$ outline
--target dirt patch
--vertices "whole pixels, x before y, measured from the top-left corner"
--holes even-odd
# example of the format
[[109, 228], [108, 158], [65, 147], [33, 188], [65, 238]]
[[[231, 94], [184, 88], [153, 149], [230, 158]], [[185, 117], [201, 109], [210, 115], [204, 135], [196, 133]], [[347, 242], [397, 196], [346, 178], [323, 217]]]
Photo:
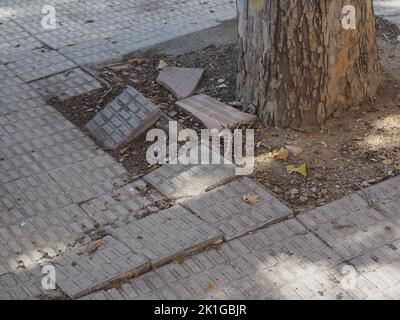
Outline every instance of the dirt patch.
[[[266, 129], [256, 124], [256, 167], [252, 177], [280, 199], [298, 210], [305, 210], [325, 204], [357, 190], [374, 184], [400, 173], [400, 103], [399, 90], [400, 58], [400, 44], [395, 42], [399, 33], [397, 28], [383, 19], [378, 19], [377, 29], [380, 37], [379, 42], [386, 81], [384, 86], [375, 99], [344, 112], [335, 114], [319, 131], [311, 132], [288, 129]], [[224, 45], [219, 47], [211, 46], [199, 51], [173, 57], [147, 54], [142, 57], [132, 58], [106, 67], [99, 71], [100, 76], [109, 83], [109, 87], [91, 94], [61, 102], [52, 100], [52, 104], [74, 123], [81, 128], [127, 85], [133, 86], [162, 109], [165, 116], [157, 126], [166, 126], [168, 119], [177, 120], [183, 127], [201, 129], [203, 125], [179, 110], [175, 105], [176, 99], [170, 92], [156, 83], [159, 61], [163, 60], [170, 66], [178, 66], [204, 68], [205, 73], [198, 93], [204, 93], [240, 108], [235, 102], [236, 62], [236, 45]], [[128, 169], [133, 176], [144, 174], [150, 169], [145, 158], [148, 145], [142, 137], [111, 154]], [[284, 147], [301, 151], [296, 157], [291, 153], [286, 161], [274, 159], [274, 153]], [[307, 176], [288, 172], [288, 165], [298, 167], [306, 164]]]

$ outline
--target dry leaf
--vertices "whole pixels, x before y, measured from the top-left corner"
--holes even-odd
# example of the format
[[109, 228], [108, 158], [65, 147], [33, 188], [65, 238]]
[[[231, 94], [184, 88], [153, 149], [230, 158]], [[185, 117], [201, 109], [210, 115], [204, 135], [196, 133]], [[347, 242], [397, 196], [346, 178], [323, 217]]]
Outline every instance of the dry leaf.
[[382, 163], [385, 165], [392, 165], [393, 163], [393, 161], [389, 159], [385, 158], [387, 159], [382, 160]]
[[96, 252], [100, 247], [104, 245], [104, 241], [100, 239], [101, 240], [97, 240], [94, 244], [88, 246], [86, 251], [88, 255], [90, 255]]
[[160, 60], [159, 64], [157, 68], [157, 69], [161, 70], [167, 67], [168, 66], [167, 62], [163, 61], [165, 60]]
[[204, 292], [207, 293], [208, 293], [214, 289], [215, 287], [213, 283], [209, 282], [207, 288], [204, 289]]
[[288, 160], [289, 152], [286, 148], [282, 148], [278, 151], [273, 153], [273, 159], [286, 161]]
[[297, 173], [303, 175], [305, 177], [307, 177], [308, 176], [306, 164], [303, 165], [299, 167], [297, 167], [293, 165], [289, 165], [287, 166], [287, 170], [288, 174]]
[[243, 198], [243, 200], [247, 203], [251, 205], [254, 205], [260, 202], [261, 201], [260, 196], [261, 195], [255, 194], [253, 195], [245, 195]]

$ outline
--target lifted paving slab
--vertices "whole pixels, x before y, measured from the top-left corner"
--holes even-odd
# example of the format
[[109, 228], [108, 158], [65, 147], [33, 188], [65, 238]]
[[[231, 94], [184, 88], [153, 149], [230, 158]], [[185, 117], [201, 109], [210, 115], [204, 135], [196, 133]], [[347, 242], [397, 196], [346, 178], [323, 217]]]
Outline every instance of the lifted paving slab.
[[151, 266], [155, 268], [170, 262], [177, 258], [190, 254], [211, 245], [221, 242], [223, 238], [222, 233], [197, 217], [187, 210], [180, 206], [175, 206], [171, 208], [164, 210], [117, 229], [109, 231], [114, 237], [127, 245], [134, 251], [148, 257], [151, 262]]
[[126, 278], [137, 276], [149, 270], [150, 266], [148, 259], [141, 255], [135, 253], [124, 244], [110, 236], [101, 239], [101, 243], [95, 252], [90, 253], [90, 249], [97, 244], [96, 242], [86, 247], [75, 249], [73, 251], [65, 253], [61, 256], [54, 260], [57, 272], [57, 284], [63, 292], [64, 292], [71, 298], [78, 298], [100, 289], [114, 281]]
[[138, 137], [142, 134], [158, 120], [161, 116], [161, 111], [155, 106], [133, 87], [127, 87], [127, 89], [120, 95], [111, 102], [102, 110], [86, 125], [86, 129], [95, 137], [98, 142], [102, 144], [108, 149], [113, 150], [127, 143], [131, 140]]
[[235, 167], [232, 165], [215, 165], [211, 164], [205, 165], [197, 165], [167, 164], [145, 176], [144, 180], [148, 182], [164, 195], [172, 199], [181, 199], [199, 195], [208, 189], [218, 186], [233, 179], [236, 176], [235, 171]]
[[[246, 178], [235, 181], [197, 197], [191, 198], [184, 202], [183, 205], [195, 213], [202, 219], [223, 232], [225, 240], [230, 240], [244, 235], [250, 232], [274, 223], [278, 222], [293, 213], [291, 209], [279, 201], [258, 184], [251, 179]], [[252, 204], [245, 202], [244, 197], [259, 197], [256, 203]]]
[[253, 123], [257, 120], [256, 116], [238, 110], [215, 99], [203, 94], [201, 94], [176, 102], [178, 106], [204, 124], [207, 129], [216, 129], [221, 130], [227, 128], [234, 129], [241, 125], [248, 125]]
[[179, 99], [183, 99], [193, 95], [197, 87], [200, 82], [204, 72], [204, 69], [196, 68], [167, 67], [160, 71], [157, 82], [165, 87], [169, 90]]
[[[217, 187], [230, 181], [236, 177], [236, 167], [232, 162], [213, 151], [205, 144], [199, 144], [199, 146], [193, 148], [192, 152], [196, 155], [195, 162], [200, 162], [206, 160], [208, 164], [182, 164], [179, 159], [173, 158], [176, 164], [172, 163], [166, 164], [152, 172], [146, 175], [143, 179], [150, 184], [165, 196], [174, 199], [181, 199], [199, 195], [205, 191], [212, 188]], [[214, 160], [220, 164], [212, 164]]]

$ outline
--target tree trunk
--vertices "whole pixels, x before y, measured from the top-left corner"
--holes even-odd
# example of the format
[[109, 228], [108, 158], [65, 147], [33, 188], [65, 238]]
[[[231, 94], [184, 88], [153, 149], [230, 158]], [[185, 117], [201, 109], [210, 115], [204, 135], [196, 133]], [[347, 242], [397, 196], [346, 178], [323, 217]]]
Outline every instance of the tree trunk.
[[[239, 50], [237, 88], [238, 98], [245, 104], [255, 106], [260, 119], [268, 126], [293, 127], [312, 127], [319, 126], [335, 111], [358, 103], [365, 98], [374, 96], [382, 81], [376, 38], [375, 23], [372, 0], [237, 0], [239, 24]], [[343, 8], [350, 3], [356, 10], [356, 29], [343, 28], [342, 20], [348, 16], [346, 12], [342, 13]]]

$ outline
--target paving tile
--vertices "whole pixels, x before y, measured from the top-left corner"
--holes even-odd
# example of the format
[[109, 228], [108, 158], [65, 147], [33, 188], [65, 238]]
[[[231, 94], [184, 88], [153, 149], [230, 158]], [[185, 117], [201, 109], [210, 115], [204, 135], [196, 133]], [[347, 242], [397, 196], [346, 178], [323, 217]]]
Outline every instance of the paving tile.
[[107, 154], [103, 154], [92, 159], [86, 159], [61, 168], [49, 171], [49, 175], [55, 182], [68, 196], [72, 198], [75, 203], [81, 203], [108, 193], [128, 183], [128, 173], [123, 167]]
[[399, 299], [400, 281], [398, 265], [400, 258], [400, 240], [395, 240], [391, 242], [357, 257], [349, 261], [347, 265], [354, 267], [356, 271], [356, 288], [349, 293], [357, 300], [383, 299]]
[[40, 48], [43, 48], [43, 44], [39, 41], [31, 36], [20, 38], [0, 43], [0, 62], [5, 64], [11, 62], [15, 60], [15, 56], [19, 56], [32, 50]]
[[21, 220], [19, 222], [0, 227], [0, 242], [3, 243], [0, 253], [1, 259], [6, 262], [8, 270], [18, 270], [22, 268], [30, 268], [33, 266], [45, 263], [49, 260], [69, 250], [74, 247], [77, 241], [82, 239], [87, 234], [96, 228], [94, 223], [77, 205], [72, 205], [68, 207]]
[[101, 225], [106, 225], [111, 224], [114, 226], [120, 226], [133, 221], [143, 218], [150, 208], [158, 209], [153, 205], [164, 197], [161, 194], [155, 190], [150, 188], [144, 181], [140, 180], [117, 189], [113, 192], [81, 204], [82, 209], [94, 220]]
[[104, 39], [95, 39], [68, 46], [63, 48], [59, 50], [59, 52], [73, 61], [77, 64], [82, 65], [90, 65], [94, 64], [103, 63], [110, 61], [116, 60], [122, 58], [123, 54], [120, 51], [118, 46], [112, 42], [108, 40]]
[[[0, 213], [1, 211], [0, 220], [2, 225], [8, 225], [12, 223], [17, 222], [21, 219], [27, 218], [51, 211], [63, 208], [72, 204], [71, 198], [45, 173], [39, 173], [41, 174], [34, 175], [9, 182], [5, 184], [0, 184]], [[15, 216], [12, 214], [14, 209], [20, 213]]]
[[164, 195], [172, 199], [181, 199], [199, 195], [208, 189], [218, 186], [233, 179], [235, 176], [235, 168], [231, 165], [185, 165], [179, 164], [175, 165], [167, 164], [144, 177], [144, 180], [152, 185]]
[[13, 21], [9, 19], [2, 19], [2, 21], [0, 21], [0, 37], [2, 40], [2, 42], [6, 42], [15, 40], [21, 38], [25, 38], [30, 35], [21, 27], [16, 23]]
[[[39, 93], [29, 84], [25, 84], [20, 80], [12, 79], [8, 78], [8, 81], [4, 81], [0, 79], [0, 113], [2, 116], [17, 111], [21, 111], [31, 109], [38, 108], [46, 104], [44, 100], [41, 98]], [[10, 74], [15, 74], [9, 68]], [[1, 64], [0, 67], [1, 70]]]
[[57, 272], [57, 284], [63, 292], [64, 292], [71, 298], [79, 298], [100, 289], [114, 281], [123, 279], [139, 275], [149, 270], [150, 265], [147, 259], [142, 255], [136, 254], [124, 244], [110, 236], [107, 236], [101, 240], [101, 246], [94, 252], [90, 253], [92, 247], [97, 244], [97, 241], [84, 248], [78, 248], [64, 254], [55, 260], [55, 264]]
[[395, 177], [385, 181], [376, 185], [366, 189], [362, 192], [359, 192], [360, 196], [364, 196], [367, 195], [371, 200], [380, 202], [397, 198], [400, 198], [400, 176]]
[[102, 88], [102, 84], [92, 76], [86, 72], [79, 68], [75, 69], [33, 82], [32, 86], [42, 94], [42, 96], [49, 97], [57, 97], [62, 100], [69, 98], [78, 96], [89, 93], [95, 90]]
[[109, 231], [113, 236], [129, 246], [133, 250], [138, 253], [145, 255], [150, 259], [152, 267], [156, 267], [172, 261], [176, 258], [192, 253], [222, 240], [222, 234], [217, 230], [198, 218], [182, 207], [177, 206], [159, 212], [117, 229]]
[[201, 94], [176, 102], [176, 104], [185, 111], [203, 123], [206, 128], [221, 130], [225, 128], [235, 128], [241, 125], [254, 123], [256, 120], [256, 116], [242, 112], [215, 99], [203, 94]]
[[[242, 236], [247, 233], [277, 222], [285, 218], [291, 214], [292, 210], [280, 202], [259, 185], [249, 178], [244, 178], [230, 183], [200, 196], [189, 199], [182, 204], [195, 213], [202, 219], [222, 231], [226, 240]], [[255, 197], [259, 197], [256, 204], [251, 204], [243, 200], [247, 197]]]
[[165, 87], [173, 93], [178, 99], [182, 99], [187, 98], [193, 95], [196, 89], [200, 82], [205, 69], [193, 68], [167, 67], [160, 71], [157, 82]]
[[43, 30], [35, 35], [38, 39], [50, 47], [57, 50], [66, 47], [71, 46], [75, 44], [89, 41], [101, 38], [101, 36], [96, 29], [90, 27], [90, 24], [83, 25], [82, 23], [78, 24], [71, 21], [67, 21], [69, 22], [61, 27], [63, 28], [57, 28], [53, 30]]
[[[337, 201], [329, 205], [329, 211], [334, 215], [328, 216], [324, 216], [324, 211], [327, 212], [327, 208], [322, 207], [303, 214], [298, 216], [298, 219], [321, 238], [339, 254], [347, 259], [351, 259], [392, 241], [400, 236], [400, 223], [391, 221], [373, 208], [368, 206], [367, 202], [362, 203], [356, 194], [348, 198]], [[348, 206], [347, 211], [343, 205], [351, 203], [350, 199], [357, 198], [357, 205], [351, 209]]]
[[205, 144], [201, 144], [196, 148], [192, 149], [193, 154], [197, 154], [199, 159], [194, 159], [196, 163], [200, 162], [202, 163], [206, 162], [210, 164], [182, 164], [179, 158], [174, 160], [176, 163], [171, 162], [146, 175], [143, 179], [150, 184], [164, 195], [172, 199], [181, 199], [199, 195], [205, 191], [219, 186], [233, 180], [236, 176], [236, 166], [210, 149]]
[[17, 272], [13, 273], [8, 273], [0, 276], [0, 300], [35, 300], [49, 298], [63, 298], [63, 293], [58, 290], [44, 290], [41, 283], [42, 280], [45, 275], [41, 272], [41, 268], [35, 267], [29, 270], [21, 270]]
[[132, 87], [128, 87], [123, 93], [111, 102], [92, 119], [86, 126], [86, 127], [93, 136], [108, 149], [113, 150], [127, 143], [131, 140], [138, 137], [142, 134], [158, 120], [161, 116], [161, 111], [142, 95]]
[[37, 174], [41, 173], [43, 171], [40, 165], [31, 155], [27, 154], [18, 155], [10, 148], [5, 146], [0, 149], [0, 184], [2, 184], [15, 180]]
[[[334, 296], [342, 292], [334, 282], [329, 282], [329, 276], [333, 267], [341, 261], [340, 257], [313, 234], [307, 233], [304, 227], [294, 219], [271, 226], [254, 234], [225, 243], [216, 250], [205, 251], [191, 257], [180, 263], [172, 263], [133, 279], [121, 286], [119, 299], [186, 299], [258, 299], [270, 296], [292, 298], [299, 297], [299, 293], [295, 294], [290, 291], [301, 283], [310, 289], [306, 291], [305, 287], [301, 295], [305, 298], [318, 297], [321, 290], [327, 296]], [[110, 291], [105, 291], [96, 297], [102, 300], [102, 296], [112, 300]]]
[[29, 52], [29, 54], [15, 55], [14, 60], [8, 63], [7, 65], [18, 77], [27, 82], [35, 80], [61, 72], [71, 69], [77, 66], [74, 63], [55, 51], [49, 51], [45, 49], [37, 49]]

